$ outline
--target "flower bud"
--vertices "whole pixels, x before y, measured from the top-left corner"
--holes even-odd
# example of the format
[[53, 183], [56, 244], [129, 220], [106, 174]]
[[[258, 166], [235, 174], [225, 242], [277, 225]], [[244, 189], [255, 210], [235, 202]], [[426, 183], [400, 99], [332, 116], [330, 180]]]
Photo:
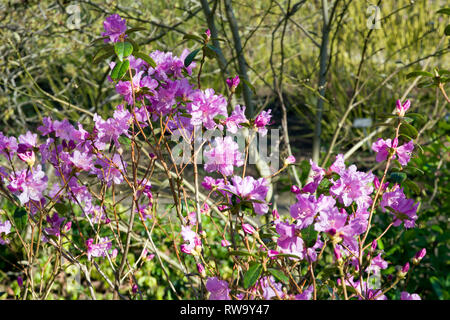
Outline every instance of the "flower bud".
[[289, 156], [285, 159], [284, 164], [287, 165], [295, 163], [296, 161], [295, 157], [291, 155], [292, 156]]
[[206, 272], [204, 266], [200, 263], [197, 264], [197, 269], [202, 278], [205, 278], [206, 276]]
[[371, 245], [371, 251], [374, 252], [376, 250], [377, 246], [377, 241], [375, 240], [374, 239]]
[[423, 258], [426, 254], [426, 249], [424, 248], [422, 249], [416, 253], [414, 258], [413, 259], [413, 264], [417, 265]]
[[398, 275], [400, 278], [404, 278], [408, 272], [410, 267], [410, 265], [408, 261], [401, 269], [400, 271], [399, 269]]
[[410, 107], [411, 104], [409, 100], [406, 100], [402, 105], [401, 100], [397, 100], [396, 102], [396, 106], [397, 112], [400, 117], [404, 117], [406, 112]]
[[133, 284], [132, 289], [132, 293], [135, 294], [136, 294], [138, 290], [138, 286], [135, 284]]
[[294, 185], [290, 187], [292, 188], [290, 189], [292, 193], [297, 194], [298, 194], [302, 191], [301, 190], [298, 186]]
[[272, 213], [274, 220], [276, 220], [280, 219], [280, 216], [277, 210], [275, 208], [272, 212]]
[[334, 249], [334, 254], [336, 261], [338, 264], [342, 263], [342, 255], [339, 247], [335, 246]]
[[221, 242], [221, 246], [223, 247], [227, 247], [231, 245], [229, 241], [225, 239], [224, 238]]
[[254, 227], [249, 224], [242, 224], [242, 228], [244, 231], [246, 233], [251, 235], [251, 234], [255, 233], [256, 229], [255, 231]]
[[238, 75], [233, 78], [230, 78], [226, 79], [226, 82], [230, 90], [230, 91], [234, 93], [236, 89], [240, 82], [239, 76]]
[[274, 250], [269, 250], [268, 253], [268, 257], [272, 258], [270, 259], [275, 259], [275, 258], [279, 253], [278, 251]]

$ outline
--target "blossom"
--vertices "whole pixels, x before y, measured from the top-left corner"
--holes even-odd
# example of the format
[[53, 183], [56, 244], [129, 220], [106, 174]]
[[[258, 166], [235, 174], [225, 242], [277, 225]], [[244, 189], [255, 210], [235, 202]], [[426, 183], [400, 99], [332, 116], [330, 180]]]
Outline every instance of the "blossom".
[[284, 163], [287, 165], [295, 163], [296, 161], [295, 157], [291, 155], [292, 156], [289, 156], [285, 159]]
[[330, 195], [337, 197], [340, 203], [344, 204], [345, 207], [349, 206], [354, 202], [356, 202], [358, 209], [363, 209], [369, 207], [372, 202], [372, 200], [370, 196], [373, 191], [373, 184], [372, 184], [374, 176], [372, 173], [366, 173], [358, 171], [355, 165], [351, 165], [348, 169], [340, 169], [341, 174], [339, 179], [335, 181], [331, 180], [333, 185], [330, 189]]
[[410, 294], [407, 292], [403, 291], [402, 293], [401, 291], [401, 300], [421, 300], [420, 296], [417, 294], [416, 293]]
[[127, 28], [126, 24], [126, 20], [121, 18], [118, 14], [113, 14], [109, 16], [106, 19], [103, 24], [104, 26], [105, 32], [101, 33], [101, 35], [105, 37], [109, 37], [109, 39], [105, 39], [104, 41], [105, 43], [110, 42], [119, 42], [122, 38], [122, 40], [127, 36], [125, 33]]
[[239, 85], [240, 81], [239, 77], [237, 74], [234, 78], [230, 78], [226, 79], [226, 82], [229, 88], [233, 93], [234, 91], [234, 89]]
[[313, 171], [312, 177], [312, 181], [308, 183], [303, 187], [301, 191], [303, 192], [314, 193], [317, 189], [320, 183], [325, 175], [325, 170], [318, 166], [310, 159], [311, 170]]
[[223, 247], [227, 247], [231, 245], [229, 241], [225, 239], [222, 239], [221, 242], [221, 246]]
[[412, 140], [407, 143], [402, 145], [403, 146], [398, 146], [398, 140], [394, 139], [392, 142], [390, 138], [386, 140], [380, 138], [372, 144], [372, 150], [377, 151], [376, 160], [377, 162], [381, 162], [386, 160], [388, 158], [390, 150], [393, 152], [392, 159], [395, 159], [398, 155], [398, 159], [401, 165], [405, 166], [409, 162], [412, 152], [414, 148], [414, 145]]
[[248, 123], [248, 120], [245, 115], [245, 106], [236, 105], [235, 109], [234, 109], [229, 117], [225, 120], [225, 124], [228, 132], [233, 133], [233, 134], [237, 133], [237, 129], [243, 128], [241, 124]]
[[206, 283], [206, 287], [210, 294], [209, 300], [229, 300], [231, 299], [229, 294], [230, 290], [228, 287], [228, 282], [224, 280], [220, 280], [216, 277], [209, 277]]
[[16, 195], [17, 195], [22, 205], [23, 205], [32, 200], [39, 202], [43, 196], [43, 192], [47, 187], [47, 183], [48, 179], [45, 175], [41, 168], [41, 165], [40, 165], [32, 171], [27, 170], [25, 169], [15, 174], [10, 177], [10, 183], [7, 188]]
[[123, 179], [122, 173], [125, 169], [127, 164], [123, 162], [119, 154], [115, 153], [112, 159], [105, 159], [99, 158], [95, 163], [97, 167], [94, 168], [94, 172], [97, 174], [98, 178], [106, 182], [109, 187], [113, 184], [111, 183], [118, 184], [122, 183]]
[[297, 236], [297, 228], [295, 224], [290, 224], [286, 222], [280, 222], [276, 224], [276, 232], [281, 236], [277, 240], [277, 244], [283, 254], [284, 253], [298, 256], [302, 260], [304, 256], [303, 250], [304, 248], [304, 243], [302, 239]]
[[269, 123], [271, 119], [272, 115], [271, 114], [271, 109], [267, 110], [269, 111], [262, 111], [255, 119], [255, 126], [258, 130], [259, 133], [263, 136], [267, 135], [267, 131], [266, 127]]
[[[231, 178], [233, 185], [225, 185], [220, 189], [231, 192], [231, 195], [236, 195], [240, 196], [242, 200], [244, 200], [252, 202], [253, 208], [256, 213], [261, 215], [268, 212], [268, 206], [266, 202], [265, 203], [265, 198], [269, 189], [267, 180], [263, 178], [256, 180], [253, 177], [249, 176], [242, 178], [239, 176], [235, 176]], [[240, 199], [235, 200], [239, 203]]]
[[228, 116], [227, 109], [227, 101], [223, 96], [215, 94], [214, 90], [210, 88], [203, 91], [200, 90], [193, 94], [193, 101], [187, 108], [188, 113], [192, 116], [191, 121], [191, 125], [195, 126], [202, 125], [209, 130], [214, 129], [217, 125], [213, 118], [219, 115], [226, 117]]
[[295, 297], [296, 300], [311, 300], [313, 296], [314, 288], [313, 286], [310, 286], [303, 290], [303, 291], [301, 294], [297, 294]]
[[242, 224], [242, 228], [244, 232], [251, 235], [252, 234], [256, 232], [255, 228], [249, 224]]
[[404, 117], [405, 114], [408, 109], [410, 108], [411, 104], [410, 100], [407, 100], [402, 104], [401, 100], [397, 100], [396, 103], [396, 108], [397, 112], [400, 117]]
[[11, 229], [11, 224], [9, 220], [7, 220], [2, 223], [1, 221], [0, 224], [0, 244], [4, 245], [9, 243], [10, 242], [9, 239], [5, 238], [6, 235], [10, 233]]
[[93, 166], [92, 155], [88, 154], [87, 152], [81, 153], [80, 151], [76, 150], [75, 150], [72, 156], [69, 157], [69, 159], [74, 166], [80, 169], [85, 171], [89, 171], [91, 170]]
[[259, 279], [255, 286], [257, 288], [261, 288], [259, 289], [263, 291], [262, 292], [263, 299], [267, 300], [271, 300], [273, 298], [282, 297], [284, 296], [284, 292], [282, 290], [282, 284], [280, 283], [275, 282], [275, 278], [272, 276], [267, 276], [260, 279]]
[[417, 252], [414, 257], [412, 261], [413, 261], [414, 264], [418, 264], [424, 257], [426, 254], [426, 250], [427, 249], [423, 248]]
[[378, 256], [374, 257], [371, 261], [370, 266], [367, 267], [366, 271], [369, 272], [373, 272], [375, 273], [381, 270], [382, 269], [386, 269], [388, 266], [388, 262], [387, 262], [381, 258], [381, 253], [379, 253]]
[[232, 140], [232, 137], [228, 136], [224, 138], [216, 137], [214, 141], [214, 146], [204, 153], [207, 158], [206, 163], [204, 167], [207, 172], [218, 171], [226, 176], [232, 175], [234, 167], [238, 167], [243, 166], [244, 162], [242, 158], [242, 154], [239, 150], [238, 144]]
[[44, 229], [48, 235], [60, 236], [61, 228], [61, 226], [62, 222], [66, 219], [63, 217], [59, 217], [58, 213], [54, 213], [52, 217], [48, 216], [46, 218], [47, 222], [52, 226], [50, 228], [46, 228]]
[[184, 253], [191, 254], [196, 251], [196, 247], [201, 246], [201, 240], [199, 236], [195, 231], [191, 230], [191, 226], [182, 226], [182, 229], [181, 234], [183, 238], [184, 242], [188, 242], [181, 245], [181, 249]]
[[114, 259], [117, 255], [117, 249], [115, 249], [111, 251], [112, 247], [112, 241], [111, 239], [110, 241], [108, 237], [102, 237], [104, 238], [100, 238], [98, 243], [94, 245], [94, 240], [91, 238], [87, 240], [86, 239], [87, 252], [88, 260], [92, 257], [105, 257], [109, 254]]
[[403, 222], [405, 228], [413, 228], [418, 217], [416, 213], [419, 203], [414, 204], [414, 200], [410, 199], [407, 199], [403, 191], [403, 188], [399, 188], [396, 184], [396, 188], [389, 192], [385, 192], [382, 197], [380, 204], [383, 212], [385, 212], [387, 206], [395, 210], [395, 212], [390, 212], [394, 215], [393, 226], [399, 226]]
[[17, 139], [14, 137], [10, 137], [4, 136], [2, 132], [0, 132], [0, 154], [2, 154], [6, 156], [11, 158], [13, 155], [17, 150], [18, 146]]

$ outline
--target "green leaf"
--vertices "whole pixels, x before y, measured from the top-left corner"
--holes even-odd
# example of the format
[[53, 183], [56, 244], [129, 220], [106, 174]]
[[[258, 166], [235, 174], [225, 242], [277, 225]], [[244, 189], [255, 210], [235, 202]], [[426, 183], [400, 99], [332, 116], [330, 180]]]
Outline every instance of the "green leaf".
[[250, 267], [249, 269], [244, 276], [243, 282], [244, 284], [244, 288], [247, 289], [254, 285], [258, 279], [261, 273], [263, 268], [261, 263], [253, 263]]
[[97, 64], [110, 56], [114, 54], [114, 47], [108, 44], [108, 45], [103, 46], [94, 54], [93, 61], [94, 64]]
[[420, 70], [416, 70], [406, 75], [406, 77], [407, 79], [420, 76], [429, 77], [433, 78], [433, 74], [432, 73]]
[[418, 131], [413, 126], [408, 123], [404, 121], [402, 121], [402, 124], [400, 128], [400, 133], [405, 134], [408, 136], [412, 137], [413, 139], [417, 138], [418, 134]]
[[406, 116], [414, 119], [415, 120], [423, 122], [426, 122], [426, 116], [422, 115], [424, 114], [414, 113], [407, 113]]
[[444, 31], [444, 34], [448, 36], [450, 36], [450, 25], [447, 25]]
[[411, 191], [417, 195], [420, 195], [420, 189], [418, 185], [414, 182], [411, 180], [405, 180], [404, 182], [408, 187]]
[[441, 13], [443, 14], [450, 15], [450, 8], [444, 8], [439, 10], [435, 13]]
[[443, 300], [443, 294], [439, 279], [435, 276], [431, 276], [430, 278], [430, 282], [439, 300]]
[[275, 277], [275, 278], [281, 282], [285, 283], [285, 284], [289, 283], [289, 278], [281, 271], [276, 269], [270, 268], [269, 267], [267, 271]]
[[120, 61], [123, 61], [123, 58], [127, 57], [132, 54], [133, 50], [133, 45], [129, 42], [117, 42], [114, 46], [114, 50], [116, 54]]
[[111, 77], [114, 81], [123, 77], [127, 71], [129, 67], [129, 60], [125, 60], [125, 61], [117, 63], [113, 69], [111, 73]]
[[59, 215], [63, 215], [68, 212], [69, 209], [68, 208], [64, 203], [56, 203], [54, 206], [55, 210], [57, 211]]
[[205, 56], [209, 58], [211, 58], [211, 59], [216, 57], [216, 52], [209, 47], [209, 45], [208, 45], [204, 47], [203, 46], [203, 51]]
[[314, 226], [313, 224], [308, 227], [304, 229], [301, 230], [301, 234], [306, 247], [310, 247], [314, 246], [314, 245], [317, 240], [318, 231], [314, 230]]
[[184, 62], [184, 66], [187, 67], [191, 64], [197, 54], [200, 50], [201, 49], [197, 49], [195, 50], [190, 53], [189, 54], [185, 59]]
[[194, 40], [198, 42], [203, 43], [203, 38], [202, 38], [199, 36], [191, 34], [185, 34], [183, 37], [184, 40]]
[[390, 180], [397, 183], [400, 183], [406, 180], [407, 176], [404, 172], [391, 172], [390, 176]]
[[139, 58], [143, 60], [151, 66], [151, 67], [156, 68], [157, 64], [156, 63], [149, 55], [139, 52], [135, 52], [133, 55], [134, 57]]
[[246, 251], [235, 250], [237, 251], [231, 250], [233, 251], [229, 251], [228, 253], [229, 257], [230, 255], [241, 256], [252, 256], [256, 257], [255, 255]]
[[27, 212], [24, 208], [20, 207], [16, 209], [13, 216], [16, 227], [19, 230], [17, 231], [22, 231], [25, 229], [27, 221]]

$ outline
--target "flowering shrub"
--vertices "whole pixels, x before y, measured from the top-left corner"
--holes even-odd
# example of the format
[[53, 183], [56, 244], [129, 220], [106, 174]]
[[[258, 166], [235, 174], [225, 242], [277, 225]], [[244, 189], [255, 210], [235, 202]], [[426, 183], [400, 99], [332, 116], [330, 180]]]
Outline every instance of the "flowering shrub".
[[[217, 49], [210, 45], [211, 35], [208, 30], [202, 36], [188, 35], [188, 39], [195, 41], [202, 47], [191, 52], [185, 50], [180, 57], [168, 52], [143, 53], [132, 39], [132, 33], [141, 29], [127, 27], [125, 20], [115, 13], [106, 19], [95, 63], [111, 57], [109, 81], [123, 100], [108, 120], [95, 113], [92, 126], [46, 117], [36, 133], [28, 132], [16, 138], [0, 135], [0, 152], [6, 164], [0, 168], [1, 192], [9, 210], [3, 210], [0, 225], [0, 245], [22, 250], [28, 262], [23, 270], [24, 281], [21, 292], [22, 297], [45, 298], [51, 289], [53, 281], [40, 288], [34, 283], [33, 264], [42, 250], [52, 250], [57, 258], [49, 280], [70, 264], [78, 266], [84, 275], [91, 299], [96, 297], [96, 289], [90, 280], [93, 268], [114, 292], [116, 297], [126, 298], [146, 295], [138, 276], [143, 263], [155, 257], [173, 294], [179, 296], [176, 276], [196, 287], [196, 298], [225, 300], [232, 299], [386, 299], [386, 293], [397, 288], [410, 271], [409, 260], [395, 273], [383, 278], [381, 271], [389, 266], [376, 244], [390, 228], [414, 228], [418, 217], [419, 204], [404, 195], [405, 175], [402, 170], [410, 161], [414, 147], [414, 129], [408, 121], [410, 102], [398, 102], [393, 137], [374, 141], [372, 148], [385, 171], [380, 178], [371, 172], [359, 171], [355, 164], [348, 165], [340, 153], [329, 167], [322, 168], [311, 161], [311, 172], [307, 185], [290, 187], [297, 201], [290, 207], [289, 215], [280, 215], [269, 200], [270, 178], [280, 175], [297, 161], [291, 156], [285, 158], [281, 169], [275, 168], [270, 176], [258, 178], [248, 174], [247, 165], [253, 138], [267, 135], [272, 116], [271, 110], [262, 111], [254, 118], [247, 118], [244, 106], [231, 104], [240, 82], [239, 76], [225, 80], [229, 91], [225, 96], [209, 88], [201, 89], [200, 74], [206, 59], [214, 57]], [[158, 168], [170, 189], [171, 205], [164, 210], [158, 210], [160, 199], [152, 184]], [[157, 248], [153, 239], [155, 231], [170, 223], [172, 246]], [[389, 215], [390, 222], [380, 234], [371, 232], [376, 215]], [[397, 296], [405, 300], [420, 299], [419, 295], [399, 290]], [[427, 251], [423, 248], [410, 261], [413, 266], [419, 264]], [[244, 139], [243, 149], [230, 135], [242, 132]], [[176, 134], [182, 137], [188, 148], [182, 148], [170, 137]], [[137, 250], [141, 252], [137, 261], [128, 256]], [[201, 179], [198, 172], [202, 167], [209, 175]], [[123, 286], [125, 278], [131, 283], [127, 293]], [[193, 166], [193, 176], [187, 173], [187, 165]], [[199, 165], [203, 154], [206, 164]], [[265, 225], [260, 223], [262, 217], [267, 218]], [[168, 263], [176, 272], [167, 270]]]

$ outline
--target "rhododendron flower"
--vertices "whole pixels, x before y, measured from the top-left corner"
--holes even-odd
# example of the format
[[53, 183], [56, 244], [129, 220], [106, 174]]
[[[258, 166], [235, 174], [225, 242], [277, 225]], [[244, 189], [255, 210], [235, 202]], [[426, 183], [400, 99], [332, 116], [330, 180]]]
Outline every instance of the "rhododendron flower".
[[94, 167], [94, 171], [97, 173], [98, 178], [106, 182], [109, 187], [113, 184], [119, 184], [123, 182], [123, 177], [121, 171], [124, 172], [127, 165], [121, 158], [119, 154], [115, 154], [111, 159], [99, 159], [94, 163], [101, 168]]
[[109, 16], [108, 16], [104, 22], [103, 24], [104, 26], [105, 32], [101, 33], [101, 35], [105, 37], [105, 36], [110, 38], [108, 39], [104, 39], [104, 43], [111, 42], [119, 42], [119, 41], [124, 39], [127, 35], [125, 33], [127, 28], [126, 24], [126, 20], [121, 18], [118, 14], [113, 14]]
[[354, 202], [356, 202], [358, 209], [363, 209], [369, 207], [372, 202], [371, 195], [373, 191], [373, 184], [372, 184], [374, 176], [372, 173], [366, 173], [358, 171], [355, 165], [351, 165], [348, 169], [340, 169], [340, 177], [337, 181], [331, 180], [333, 185], [330, 189], [330, 194], [338, 199], [340, 203], [344, 204], [345, 207], [349, 206]]
[[407, 292], [403, 291], [402, 293], [401, 291], [401, 300], [421, 300], [420, 296], [417, 294], [416, 293], [410, 294]]
[[43, 192], [47, 187], [47, 183], [48, 179], [45, 174], [42, 170], [40, 164], [32, 171], [30, 171], [25, 169], [10, 176], [10, 183], [7, 188], [16, 195], [17, 195], [22, 205], [23, 205], [32, 200], [39, 202], [43, 196]]
[[7, 220], [3, 222], [0, 222], [0, 244], [3, 245], [7, 244], [10, 242], [9, 239], [5, 238], [6, 235], [10, 233], [11, 229], [11, 225], [10, 221]]
[[[239, 196], [244, 200], [252, 202], [255, 213], [262, 215], [268, 212], [268, 206], [266, 202], [265, 203], [265, 198], [269, 189], [267, 180], [263, 178], [256, 180], [252, 176], [247, 176], [243, 179], [239, 176], [235, 176], [231, 179], [233, 184], [221, 187], [222, 190], [231, 192], [231, 196], [235, 194]], [[240, 201], [238, 198], [237, 200], [238, 204]]]
[[225, 98], [220, 95], [215, 95], [214, 89], [207, 89], [204, 91], [197, 91], [193, 96], [193, 101], [189, 105], [187, 109], [189, 114], [192, 116], [191, 121], [191, 125], [196, 126], [203, 125], [206, 129], [211, 130], [218, 126], [214, 120], [215, 117], [219, 115], [226, 117], [228, 116], [227, 109], [227, 102]]
[[229, 88], [233, 93], [234, 91], [234, 89], [239, 85], [240, 81], [239, 77], [237, 74], [234, 78], [230, 78], [226, 79], [226, 82]]
[[414, 148], [414, 145], [412, 140], [407, 143], [402, 145], [398, 147], [398, 140], [396, 139], [393, 141], [390, 139], [385, 140], [380, 137], [377, 141], [372, 144], [372, 150], [377, 151], [376, 161], [379, 162], [385, 161], [388, 157], [389, 153], [389, 150], [393, 149], [393, 153], [392, 159], [395, 159], [398, 155], [398, 159], [401, 165], [405, 166], [409, 162], [412, 152]]
[[367, 267], [366, 271], [376, 273], [382, 269], [386, 269], [388, 266], [388, 262], [381, 258], [381, 252], [380, 254], [372, 259], [371, 262], [370, 266]]
[[310, 287], [305, 288], [301, 294], [297, 294], [295, 297], [296, 300], [311, 300], [313, 297], [314, 287], [312, 286], [308, 286]]
[[208, 291], [210, 294], [209, 300], [231, 300], [230, 295], [229, 296], [230, 289], [228, 287], [228, 282], [224, 280], [219, 280], [218, 278], [214, 277], [209, 277], [206, 283], [206, 287]]
[[295, 255], [299, 257], [299, 259], [303, 259], [303, 255], [304, 243], [302, 239], [297, 236], [297, 228], [295, 224], [290, 224], [286, 222], [280, 222], [276, 224], [276, 231], [280, 236], [277, 241], [278, 249], [279, 247], [280, 252], [287, 254]]
[[233, 111], [229, 117], [225, 120], [225, 124], [228, 132], [233, 133], [233, 134], [237, 133], [238, 129], [242, 128], [241, 124], [246, 123], [248, 123], [248, 120], [245, 115], [245, 106], [236, 105], [235, 109]]
[[86, 171], [90, 171], [93, 167], [93, 156], [85, 152], [83, 153], [77, 150], [75, 150], [72, 156], [69, 157], [69, 159], [74, 166], [82, 170]]
[[46, 218], [47, 222], [52, 226], [50, 228], [46, 228], [44, 229], [47, 233], [49, 235], [60, 236], [61, 230], [61, 226], [62, 222], [66, 219], [63, 217], [59, 217], [58, 213], [54, 213], [52, 217], [48, 216]]
[[287, 165], [295, 163], [296, 161], [295, 157], [291, 155], [292, 156], [289, 156], [285, 159], [284, 163]]
[[310, 159], [310, 162], [311, 168], [313, 172], [312, 177], [312, 181], [308, 183], [303, 187], [301, 191], [303, 192], [312, 193], [310, 194], [315, 193], [320, 183], [325, 175], [325, 170], [318, 166]]
[[213, 147], [204, 153], [207, 158], [204, 168], [207, 172], [218, 171], [226, 176], [232, 175], [234, 167], [238, 167], [243, 166], [244, 162], [242, 158], [242, 154], [239, 150], [238, 144], [232, 140], [232, 137], [228, 136], [224, 138], [216, 137], [213, 143]]
[[256, 232], [255, 228], [249, 224], [242, 224], [242, 228], [244, 232], [251, 235], [252, 234]]
[[261, 135], [264, 136], [267, 134], [267, 130], [266, 127], [269, 123], [271, 119], [272, 115], [271, 114], [271, 109], [267, 110], [269, 111], [262, 111], [255, 119], [255, 125]]
[[411, 104], [410, 100], [407, 100], [402, 104], [401, 100], [397, 100], [396, 103], [396, 108], [397, 112], [400, 117], [404, 117], [407, 110], [410, 108]]
[[380, 204], [383, 212], [386, 212], [386, 207], [390, 207], [396, 211], [395, 213], [391, 212], [394, 216], [393, 225], [398, 227], [403, 222], [405, 228], [411, 228], [415, 226], [415, 221], [418, 218], [416, 213], [419, 203], [414, 204], [414, 200], [406, 198], [405, 194], [403, 192], [403, 188], [398, 188], [398, 185], [394, 190], [389, 192], [385, 192], [382, 197]]
[[222, 239], [221, 242], [221, 246], [223, 247], [227, 247], [231, 245], [229, 241], [225, 239]]
[[285, 294], [282, 290], [282, 284], [280, 283], [275, 282], [275, 278], [272, 276], [268, 276], [260, 278], [255, 285], [255, 287], [263, 291], [262, 292], [263, 299], [267, 300], [271, 300], [272, 298], [276, 298], [278, 297], [283, 298]]
[[183, 238], [184, 242], [188, 242], [181, 245], [181, 249], [184, 253], [191, 254], [196, 250], [196, 247], [201, 246], [201, 241], [200, 237], [195, 231], [191, 230], [191, 226], [182, 226], [182, 229], [181, 234]]
[[24, 135], [20, 135], [18, 139], [20, 141], [19, 142], [17, 150], [17, 155], [21, 160], [25, 162], [31, 167], [34, 165], [36, 158], [35, 159], [34, 147], [36, 147], [37, 143], [37, 134], [34, 134], [29, 131]]
[[413, 259], [413, 263], [416, 264], [417, 264], [423, 259], [426, 254], [426, 249], [424, 248], [422, 249], [416, 253]]
[[104, 238], [100, 238], [98, 243], [94, 245], [94, 240], [91, 238], [87, 240], [86, 239], [87, 252], [87, 256], [89, 260], [91, 257], [106, 257], [108, 253], [112, 257], [110, 258], [115, 258], [117, 255], [117, 249], [115, 249], [111, 251], [112, 247], [112, 241], [111, 239], [110, 241], [108, 237], [102, 237]]
[[0, 154], [4, 155], [8, 158], [12, 158], [12, 157], [17, 150], [18, 146], [17, 139], [14, 137], [10, 137], [4, 136], [2, 132], [0, 132]]

